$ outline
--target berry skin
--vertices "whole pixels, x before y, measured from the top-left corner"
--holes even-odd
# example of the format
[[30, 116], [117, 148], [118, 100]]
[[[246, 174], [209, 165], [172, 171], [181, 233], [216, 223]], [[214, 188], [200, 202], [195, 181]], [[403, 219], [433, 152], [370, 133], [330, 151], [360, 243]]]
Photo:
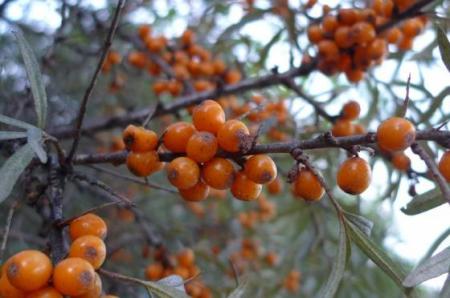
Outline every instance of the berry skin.
[[96, 215], [92, 213], [88, 213], [75, 219], [70, 223], [69, 228], [70, 236], [72, 241], [82, 236], [89, 235], [97, 236], [103, 240], [106, 236], [107, 232], [107, 228], [106, 224], [103, 219]]
[[273, 160], [268, 155], [260, 154], [259, 155], [255, 155], [249, 158], [245, 163], [244, 172], [247, 177], [254, 182], [259, 184], [263, 184], [271, 182], [276, 179], [277, 175], [277, 168]]
[[185, 157], [178, 157], [173, 160], [168, 164], [167, 169], [167, 176], [171, 184], [180, 189], [188, 189], [195, 186], [198, 183], [200, 175], [200, 171], [199, 167], [196, 162], [189, 158]]
[[407, 149], [410, 145], [414, 142], [416, 133], [414, 125], [409, 121], [403, 118], [397, 117], [393, 117], [386, 120], [379, 125], [377, 131], [377, 143], [381, 149], [389, 152], [400, 151]]
[[190, 188], [184, 189], [179, 189], [180, 194], [185, 201], [189, 201], [194, 202], [203, 200], [207, 198], [209, 193], [210, 189], [208, 185], [201, 181], [200, 180], [197, 184]]
[[319, 180], [310, 170], [306, 169], [299, 170], [299, 172], [294, 182], [294, 193], [298, 196], [302, 198], [307, 201], [317, 201], [321, 199], [324, 193], [324, 189]]
[[212, 100], [205, 100], [199, 105], [194, 108], [192, 115], [193, 123], [196, 129], [200, 131], [206, 131], [215, 134], [225, 122], [225, 114], [221, 106], [216, 102]]
[[162, 164], [159, 160], [159, 154], [155, 151], [151, 151], [147, 152], [141, 153], [130, 152], [127, 156], [126, 163], [129, 170], [135, 175], [139, 177], [143, 177], [148, 176], [153, 173], [161, 169]]
[[[63, 298], [63, 297], [57, 290], [52, 287], [45, 287], [47, 288], [39, 289], [39, 290], [28, 293], [27, 294], [25, 298]], [[0, 295], [1, 297], [1, 293]]]
[[313, 25], [308, 28], [307, 33], [308, 39], [314, 44], [316, 44], [323, 39], [323, 33], [321, 28], [317, 25]]
[[150, 265], [146, 267], [145, 272], [146, 278], [149, 280], [153, 281], [161, 279], [163, 275], [164, 269], [163, 265], [162, 264], [158, 262]]
[[225, 83], [229, 85], [238, 83], [241, 79], [241, 75], [239, 71], [237, 70], [232, 70], [234, 69], [230, 70], [229, 70], [225, 73], [224, 78]]
[[194, 265], [195, 261], [195, 255], [192, 249], [191, 249], [188, 248], [181, 251], [177, 254], [177, 257], [178, 265], [184, 267], [190, 267]]
[[100, 277], [98, 273], [95, 273], [95, 278], [93, 287], [89, 289], [86, 293], [79, 296], [76, 296], [76, 298], [96, 298], [101, 297], [102, 289], [102, 282]]
[[376, 36], [376, 32], [374, 26], [366, 22], [358, 22], [351, 27], [351, 32], [354, 40], [356, 44], [360, 45], [364, 45], [369, 43], [374, 40]]
[[234, 175], [235, 170], [233, 164], [229, 160], [222, 158], [214, 158], [208, 162], [203, 166], [202, 171], [202, 177], [205, 182], [210, 186], [216, 189], [224, 190], [230, 187], [233, 181]]
[[24, 298], [25, 296], [25, 292], [16, 288], [12, 285], [11, 284], [8, 279], [5, 272], [3, 272], [0, 278], [0, 297], [5, 298]]
[[394, 153], [391, 159], [392, 164], [394, 168], [400, 171], [406, 172], [410, 167], [410, 159], [403, 151], [399, 151]]
[[334, 33], [334, 40], [337, 46], [342, 49], [346, 49], [351, 47], [354, 43], [354, 41], [350, 27], [346, 26], [339, 26]]
[[354, 120], [358, 118], [360, 114], [360, 106], [358, 102], [354, 101], [348, 101], [343, 107], [341, 112], [341, 116], [343, 119], [350, 120]]
[[192, 135], [187, 144], [186, 149], [186, 153], [188, 157], [194, 160], [199, 163], [203, 163], [208, 161], [216, 155], [218, 147], [217, 139], [212, 133], [208, 132], [200, 131], [202, 132], [197, 132]]
[[187, 142], [194, 133], [196, 128], [191, 124], [186, 122], [178, 122], [172, 124], [168, 126], [164, 134], [163, 139], [163, 143], [166, 148], [172, 152], [177, 153], [182, 153], [186, 151]]
[[354, 135], [361, 135], [366, 133], [366, 129], [365, 128], [362, 124], [358, 123], [357, 123], [355, 124], [354, 125]]
[[349, 120], [345, 119], [338, 119], [334, 124], [332, 130], [332, 135], [335, 137], [340, 137], [349, 136], [354, 134], [354, 127], [353, 123]]
[[281, 180], [278, 177], [271, 182], [267, 184], [267, 189], [269, 193], [275, 195], [281, 193], [283, 190], [283, 184]]
[[337, 174], [337, 183], [340, 188], [345, 192], [351, 194], [356, 195], [360, 194], [366, 190], [370, 183], [371, 179], [371, 170], [368, 163], [365, 160], [358, 157], [353, 157], [346, 160], [339, 168]]
[[217, 135], [219, 146], [223, 149], [230, 152], [238, 152], [244, 144], [245, 140], [250, 134], [248, 129], [246, 125], [242, 122], [238, 120], [228, 120], [219, 130]]
[[40, 289], [47, 284], [51, 276], [53, 268], [52, 264], [48, 256], [41, 252], [36, 250], [25, 250], [16, 254], [7, 260], [5, 267], [5, 271], [8, 279], [12, 286], [23, 291], [32, 291]]
[[146, 54], [142, 52], [131, 52], [128, 56], [128, 62], [135, 67], [141, 69], [145, 68], [147, 65], [148, 60]]
[[154, 131], [148, 130], [142, 127], [137, 127], [133, 125], [129, 125], [123, 132], [123, 140], [125, 144], [127, 149], [133, 152], [145, 152], [155, 150], [158, 142], [158, 138], [156, 133]]
[[53, 285], [58, 291], [64, 295], [71, 296], [79, 296], [84, 294], [88, 292], [94, 286], [95, 282], [95, 272], [91, 264], [85, 260], [80, 258], [67, 258], [56, 264], [53, 275]]
[[90, 235], [86, 235], [78, 238], [71, 244], [69, 251], [69, 257], [75, 257], [84, 259], [92, 265], [94, 269], [99, 269], [105, 260], [106, 256], [106, 248], [105, 244], [101, 238], [94, 236]]
[[443, 177], [445, 178], [447, 182], [450, 182], [450, 151], [446, 151], [441, 158], [438, 165], [439, 170]]
[[262, 185], [258, 184], [247, 178], [243, 172], [237, 172], [234, 179], [233, 183], [231, 187], [231, 191], [234, 197], [240, 200], [247, 201], [254, 200], [258, 198], [260, 194], [262, 189]]

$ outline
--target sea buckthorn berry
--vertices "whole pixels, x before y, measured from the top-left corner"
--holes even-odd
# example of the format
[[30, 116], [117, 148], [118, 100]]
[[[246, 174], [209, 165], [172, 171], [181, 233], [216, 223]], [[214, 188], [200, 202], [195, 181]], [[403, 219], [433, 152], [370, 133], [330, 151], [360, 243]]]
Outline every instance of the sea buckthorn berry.
[[360, 114], [360, 106], [358, 102], [354, 101], [348, 101], [343, 107], [341, 112], [341, 116], [343, 119], [350, 120], [354, 120], [358, 118]]
[[153, 53], [158, 53], [162, 51], [166, 46], [167, 45], [167, 41], [165, 37], [163, 36], [158, 36], [160, 37], [151, 38], [151, 37], [146, 39], [145, 41], [145, 45], [148, 50]]
[[329, 16], [325, 16], [322, 21], [322, 28], [324, 32], [328, 33], [332, 33], [338, 28], [339, 24], [336, 17], [331, 15], [327, 15]]
[[7, 260], [5, 267], [5, 271], [8, 279], [12, 286], [23, 291], [33, 291], [41, 288], [47, 284], [51, 276], [53, 268], [52, 264], [48, 256], [41, 252], [36, 250], [25, 250], [16, 254]]
[[441, 158], [438, 165], [439, 170], [443, 177], [445, 178], [447, 182], [450, 182], [450, 151], [446, 151]]
[[231, 192], [235, 198], [245, 201], [249, 201], [254, 200], [258, 198], [260, 194], [262, 189], [262, 185], [258, 184], [247, 178], [243, 172], [237, 172], [231, 187]]
[[140, 25], [138, 28], [138, 34], [141, 40], [145, 40], [150, 36], [151, 32], [152, 31], [150, 26], [148, 25]]
[[324, 189], [318, 178], [311, 171], [307, 169], [301, 169], [295, 179], [294, 184], [294, 193], [298, 196], [305, 200], [310, 201], [317, 201], [321, 199], [324, 193]]
[[318, 25], [312, 25], [308, 27], [307, 32], [308, 39], [314, 44], [316, 44], [322, 40], [323, 38], [323, 33], [321, 27]]
[[168, 91], [168, 82], [164, 80], [161, 80], [154, 82], [152, 86], [152, 91], [153, 89], [154, 94], [158, 96]]
[[5, 273], [0, 277], [0, 297], [5, 298], [25, 298], [25, 292], [13, 286], [9, 281]]
[[147, 279], [153, 281], [161, 279], [163, 276], [164, 268], [162, 264], [158, 262], [147, 266], [145, 270], [145, 275]]
[[106, 256], [106, 248], [105, 244], [101, 238], [94, 236], [90, 235], [86, 235], [78, 238], [71, 244], [69, 251], [69, 257], [76, 257], [84, 259], [88, 261], [92, 265], [94, 269], [99, 269], [105, 260]]
[[369, 55], [371, 59], [376, 60], [382, 58], [386, 54], [387, 48], [387, 44], [385, 39], [380, 38], [376, 38], [369, 46]]
[[186, 189], [190, 188], [194, 186], [199, 182], [200, 172], [199, 167], [195, 161], [189, 158], [185, 157], [178, 157], [173, 160], [168, 164], [167, 169], [167, 176], [171, 184], [180, 189]]
[[225, 114], [222, 107], [216, 101], [210, 100], [205, 100], [199, 105], [194, 108], [192, 115], [193, 123], [196, 129], [200, 131], [206, 131], [211, 133], [216, 134], [220, 128], [225, 122]]
[[229, 160], [222, 158], [214, 158], [209, 161], [203, 166], [202, 171], [202, 177], [205, 182], [210, 186], [216, 189], [220, 189], [221, 190], [226, 189], [230, 187], [233, 181], [234, 175], [235, 170], [233, 164]]
[[214, 70], [214, 74], [217, 75], [221, 75], [225, 72], [226, 68], [226, 66], [223, 60], [219, 59], [215, 59], [212, 63]]
[[119, 64], [121, 62], [122, 58], [119, 52], [112, 50], [108, 53], [107, 60], [108, 62], [112, 64]]
[[416, 133], [414, 125], [409, 121], [403, 118], [397, 117], [393, 117], [384, 121], [378, 126], [377, 133], [377, 143], [381, 149], [389, 152], [405, 150], [414, 142]]
[[356, 195], [360, 194], [366, 190], [370, 183], [371, 179], [371, 170], [368, 163], [364, 159], [357, 157], [353, 157], [348, 159], [343, 163], [340, 166], [337, 173], [337, 183], [340, 188], [345, 192], [351, 194]]
[[351, 47], [354, 43], [354, 41], [352, 33], [350, 27], [346, 26], [339, 26], [334, 33], [334, 40], [337, 46], [342, 49], [346, 49]]
[[269, 266], [275, 266], [278, 262], [279, 258], [278, 254], [272, 251], [271, 251], [267, 253], [265, 257], [265, 260]]
[[398, 151], [400, 152], [395, 152], [392, 156], [391, 161], [394, 168], [400, 171], [406, 172], [410, 167], [410, 158], [402, 151]]
[[192, 135], [187, 144], [186, 151], [187, 156], [197, 162], [202, 163], [206, 162], [213, 158], [217, 152], [218, 146], [217, 139], [213, 134], [209, 132], [201, 131], [202, 132], [197, 132]]
[[271, 182], [267, 184], [267, 189], [269, 193], [275, 195], [281, 193], [283, 190], [283, 183], [279, 177], [278, 177]]
[[397, 46], [400, 51], [406, 51], [412, 49], [413, 45], [413, 38], [408, 38], [410, 37], [403, 36], [398, 43]]
[[271, 182], [276, 179], [277, 175], [277, 168], [274, 162], [270, 156], [263, 154], [259, 154], [251, 157], [245, 162], [244, 172], [248, 179], [252, 180], [254, 182], [259, 184], [263, 184]]
[[136, 152], [143, 152], [150, 151], [156, 149], [157, 143], [158, 143], [158, 139], [157, 135], [154, 131], [145, 129], [144, 127], [137, 127], [133, 125], [128, 125], [126, 129], [124, 130], [123, 135], [123, 140], [125, 144], [127, 149]]
[[181, 37], [181, 41], [183, 45], [191, 45], [195, 40], [195, 35], [193, 31], [189, 29], [186, 29], [183, 33]]
[[363, 70], [359, 69], [352, 69], [345, 72], [346, 77], [349, 82], [356, 83], [360, 81], [364, 78], [365, 73]]
[[141, 153], [130, 152], [127, 156], [126, 163], [129, 170], [135, 175], [139, 177], [146, 177], [162, 168], [162, 164], [159, 160], [159, 154], [155, 151], [151, 151], [147, 152]]
[[[30, 292], [24, 297], [26, 298], [63, 298], [62, 294], [58, 292], [55, 288], [51, 287], [45, 287], [47, 288], [40, 289], [36, 291]], [[4, 297], [1, 294], [0, 292], [0, 297]]]
[[420, 35], [419, 34], [423, 28], [423, 24], [419, 19], [415, 18], [411, 19], [409, 19], [405, 21], [401, 27], [402, 32], [405, 37], [412, 38], [418, 35]]
[[246, 125], [242, 122], [238, 120], [233, 119], [225, 122], [219, 130], [218, 133], [218, 138], [219, 146], [226, 151], [233, 152], [238, 152], [244, 144], [246, 140], [250, 135], [249, 131]]
[[353, 9], [340, 9], [338, 12], [337, 18], [339, 22], [340, 23], [344, 25], [352, 25], [358, 21], [358, 19], [359, 19], [357, 10], [352, 8]]
[[177, 122], [168, 126], [163, 136], [163, 143], [166, 148], [172, 152], [178, 153], [182, 153], [186, 151], [187, 142], [194, 133], [196, 128], [191, 124], [186, 122]]
[[323, 40], [318, 43], [318, 52], [320, 56], [326, 59], [337, 59], [339, 55], [339, 50], [335, 42], [330, 40]]
[[96, 236], [102, 239], [106, 237], [107, 232], [107, 228], [106, 224], [102, 218], [92, 213], [88, 213], [77, 218], [72, 221], [69, 226], [69, 230], [71, 239], [73, 241], [81, 236], [90, 235]]
[[179, 189], [179, 192], [181, 196], [184, 200], [194, 202], [203, 200], [207, 198], [209, 193], [210, 189], [208, 185], [201, 181], [198, 181], [198, 183], [192, 187], [185, 189]]
[[358, 123], [357, 123], [355, 124], [354, 125], [354, 135], [361, 135], [366, 133], [366, 129], [365, 128], [362, 124]]
[[241, 79], [241, 73], [237, 70], [232, 69], [230, 70], [229, 70], [225, 73], [224, 78], [225, 83], [229, 85], [238, 83]]
[[350, 120], [346, 119], [338, 119], [334, 124], [332, 130], [332, 135], [336, 137], [340, 137], [349, 136], [354, 134], [354, 126], [352, 122]]
[[80, 258], [67, 258], [56, 264], [53, 275], [53, 285], [58, 291], [64, 295], [73, 296], [77, 296], [82, 295], [86, 293], [94, 286], [95, 280], [95, 272], [91, 264], [85, 260]]
[[358, 22], [351, 27], [351, 33], [353, 37], [354, 42], [360, 45], [364, 45], [369, 43], [374, 40], [376, 36], [376, 32], [374, 26], [366, 22]]
[[128, 56], [128, 62], [135, 67], [138, 68], [142, 69], [146, 67], [148, 60], [146, 54], [142, 52], [131, 52]]
[[100, 277], [98, 273], [95, 273], [95, 276], [94, 283], [93, 287], [89, 289], [86, 293], [79, 296], [76, 296], [76, 298], [96, 298], [101, 297], [102, 289], [102, 282]]
[[386, 40], [387, 40], [389, 44], [397, 44], [402, 38], [403, 34], [399, 28], [394, 27], [394, 28], [389, 29], [386, 34]]
[[194, 265], [195, 261], [195, 255], [192, 249], [188, 248], [184, 249], [177, 254], [177, 260], [179, 265], [185, 267], [189, 267]]

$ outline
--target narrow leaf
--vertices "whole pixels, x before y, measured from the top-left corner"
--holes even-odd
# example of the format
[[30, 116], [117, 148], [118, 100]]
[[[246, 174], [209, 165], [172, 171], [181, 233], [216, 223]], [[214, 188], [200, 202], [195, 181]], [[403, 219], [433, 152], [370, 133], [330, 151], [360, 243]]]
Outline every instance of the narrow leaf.
[[434, 208], [446, 203], [439, 188], [434, 189], [426, 192], [420, 195], [414, 197], [405, 207], [401, 208], [402, 212], [408, 215], [416, 215]]
[[0, 131], [0, 140], [9, 140], [22, 138], [26, 138], [27, 136], [28, 135], [24, 132], [8, 131]]
[[8, 197], [12, 190], [16, 182], [20, 175], [23, 171], [28, 165], [34, 157], [34, 152], [29, 144], [26, 144], [18, 150], [4, 163], [0, 169], [0, 177], [3, 177], [0, 180], [0, 203]]
[[248, 282], [247, 279], [244, 279], [243, 282], [241, 278], [239, 285], [226, 297], [229, 298], [243, 298], [248, 286]]
[[187, 298], [189, 297], [186, 293], [179, 290], [171, 286], [170, 286], [156, 282], [146, 281], [142, 281], [142, 285], [146, 287], [148, 291], [157, 296], [163, 298]]
[[450, 273], [449, 273], [445, 282], [441, 290], [439, 298], [446, 298], [450, 297]]
[[19, 127], [25, 129], [27, 129], [36, 128], [36, 127], [30, 124], [23, 121], [19, 120], [0, 114], [0, 122], [3, 123], [7, 124], [11, 126]]
[[347, 237], [345, 228], [343, 223], [340, 221], [339, 241], [339, 245], [337, 255], [335, 258], [332, 270], [328, 279], [324, 286], [319, 291], [318, 297], [323, 297], [325, 298], [330, 297], [334, 297], [338, 289], [344, 274], [348, 256], [347, 251]]
[[261, 67], [265, 65], [264, 64], [273, 45], [279, 41], [283, 34], [284, 30], [284, 28], [281, 28], [272, 38], [264, 47], [260, 52], [260, 56], [259, 54], [260, 59], [258, 63]]
[[43, 142], [42, 136], [42, 130], [41, 130], [37, 128], [32, 128], [27, 131], [27, 139], [28, 143], [36, 154], [40, 160], [44, 165], [47, 161], [47, 154], [45, 150], [44, 150], [42, 146]]
[[445, 32], [439, 27], [437, 27], [437, 39], [441, 56], [442, 60], [447, 68], [450, 72], [450, 43], [447, 37]]
[[186, 292], [184, 285], [183, 279], [181, 276], [177, 275], [171, 275], [159, 280], [158, 281], [157, 283], [171, 287], [183, 292]]
[[354, 214], [346, 212], [345, 211], [345, 215], [346, 219], [359, 228], [366, 236], [370, 236], [372, 228], [373, 228], [373, 222], [359, 215]]
[[31, 48], [20, 30], [14, 32], [18, 42], [19, 47], [24, 63], [33, 96], [35, 108], [38, 120], [37, 125], [38, 127], [43, 128], [45, 127], [47, 112], [47, 96], [45, 90], [45, 86], [41, 74], [40, 69], [33, 52]]
[[363, 232], [355, 225], [348, 221], [347, 222], [351, 238], [352, 240], [363, 252], [368, 257], [381, 269], [395, 282], [401, 287], [405, 274], [402, 268], [397, 264]]
[[420, 264], [412, 271], [408, 275], [403, 282], [404, 287], [413, 287], [425, 281], [439, 276], [448, 272], [450, 267], [450, 246], [441, 252], [437, 254], [426, 260]]

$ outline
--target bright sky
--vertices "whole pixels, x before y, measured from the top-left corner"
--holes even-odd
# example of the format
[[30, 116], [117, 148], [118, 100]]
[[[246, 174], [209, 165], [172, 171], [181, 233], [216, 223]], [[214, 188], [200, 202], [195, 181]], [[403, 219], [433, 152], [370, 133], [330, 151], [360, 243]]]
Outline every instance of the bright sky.
[[[420, 260], [437, 237], [450, 226], [450, 208], [448, 204], [417, 216], [407, 216], [399, 210], [410, 201], [407, 182], [404, 178], [401, 183], [399, 194], [392, 207], [394, 218], [394, 224], [390, 229], [391, 236], [386, 239], [386, 245], [391, 248], [399, 255], [414, 262]], [[15, 2], [8, 7], [7, 14], [11, 19], [17, 20], [24, 18], [25, 6], [29, 8], [25, 18], [39, 22], [36, 24], [44, 29], [52, 30], [60, 25], [60, 17], [57, 11], [56, 1], [49, 0], [41, 1], [33, 1], [21, 0]], [[249, 35], [265, 44], [272, 38], [280, 24], [276, 18], [271, 17], [250, 24], [241, 29], [240, 34]], [[426, 80], [426, 87], [434, 94], [439, 93], [444, 87], [445, 82], [450, 82], [450, 75], [439, 58], [439, 62], [431, 67], [424, 68]], [[278, 66], [281, 71], [288, 69], [289, 46], [285, 44], [280, 44], [273, 47], [268, 60], [268, 67]], [[180, 34], [186, 26], [186, 18], [190, 12], [189, 7], [184, 0], [176, 0], [171, 2], [181, 11], [182, 17], [175, 20], [175, 23], [165, 29], [165, 34], [176, 36]], [[376, 177], [386, 177], [387, 174], [383, 166], [376, 166], [373, 170], [373, 183], [363, 197], [367, 204], [371, 203], [379, 192], [386, 187], [383, 179], [376, 179]], [[310, 94], [320, 93], [331, 88], [329, 81], [317, 73], [307, 86]], [[417, 64], [412, 61], [404, 63], [401, 72], [401, 79], [406, 81], [408, 74], [411, 73], [413, 83], [418, 77]], [[218, 20], [226, 26], [239, 21], [243, 14], [242, 10], [236, 5], [232, 7], [229, 17]], [[336, 111], [347, 99], [361, 97], [358, 88], [352, 88], [341, 97], [336, 103]], [[376, 70], [376, 76], [380, 79], [391, 73], [394, 66], [393, 63], [386, 62]], [[414, 50], [419, 50], [433, 38], [433, 33], [429, 33], [417, 39], [414, 46]], [[445, 275], [423, 283], [428, 287], [440, 289], [445, 279]], [[425, 171], [425, 164], [410, 152], [406, 152], [411, 157], [414, 170]], [[142, 11], [133, 15], [133, 22], [151, 22], [149, 15]], [[417, 188], [419, 194], [435, 187], [432, 182], [422, 180]], [[101, 7], [105, 6], [106, 0], [81, 1], [86, 4]], [[169, 8], [166, 1], [156, 1], [158, 10], [166, 12]], [[388, 201], [379, 207], [380, 212], [387, 212], [392, 208]], [[305, 114], [311, 108], [299, 99], [295, 105], [304, 108]], [[450, 237], [443, 242], [437, 252], [450, 245]], [[443, 105], [447, 107], [446, 114], [450, 113], [450, 98], [447, 98]], [[325, 0], [321, 2], [334, 6], [339, 0]], [[362, 104], [362, 115], [368, 109], [366, 102]], [[269, 1], [257, 0], [258, 5], [264, 6]], [[291, 1], [291, 5], [299, 7], [299, 0]], [[404, 90], [399, 90], [399, 97], [404, 97]], [[410, 95], [414, 100], [414, 89]], [[0, 31], [4, 31], [6, 27], [0, 27]], [[434, 53], [438, 58], [437, 49]], [[199, 9], [194, 11], [200, 12], [203, 10]], [[195, 0], [190, 2], [195, 4]], [[313, 14], [318, 12], [313, 10]]]

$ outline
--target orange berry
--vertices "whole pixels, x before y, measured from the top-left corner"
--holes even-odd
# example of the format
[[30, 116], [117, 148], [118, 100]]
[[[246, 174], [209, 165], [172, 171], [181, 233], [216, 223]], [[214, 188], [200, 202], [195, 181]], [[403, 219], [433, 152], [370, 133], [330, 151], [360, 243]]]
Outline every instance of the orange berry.
[[194, 42], [195, 38], [195, 35], [193, 31], [189, 29], [186, 29], [183, 33], [181, 37], [181, 41], [183, 45], [190, 45]]
[[107, 61], [111, 63], [112, 64], [118, 64], [120, 63], [122, 58], [119, 52], [112, 50], [108, 53], [107, 60]]
[[296, 178], [295, 179], [293, 187], [294, 187], [294, 193], [305, 200], [310, 201], [317, 201], [321, 199], [324, 193], [324, 189], [318, 178], [309, 170], [304, 168], [300, 170]]
[[148, 280], [155, 281], [161, 279], [163, 276], [164, 268], [162, 264], [158, 262], [147, 266], [145, 270], [145, 275]]
[[231, 85], [229, 84], [234, 84], [238, 83], [241, 79], [241, 75], [239, 71], [231, 69], [232, 70], [229, 70], [225, 73], [224, 78], [225, 83]]
[[238, 152], [244, 144], [245, 140], [249, 137], [250, 133], [246, 125], [242, 121], [232, 119], [227, 121], [222, 125], [217, 134], [219, 146], [223, 149], [230, 152]]
[[386, 34], [386, 40], [387, 40], [389, 44], [394, 44], [398, 43], [400, 39], [402, 39], [403, 34], [399, 28], [395, 27], [390, 29], [389, 29]]
[[150, 26], [148, 25], [140, 25], [138, 28], [138, 34], [141, 40], [145, 40], [150, 36], [151, 32], [152, 31]]
[[364, 134], [366, 133], [366, 129], [365, 128], [362, 124], [357, 123], [355, 124], [354, 125], [354, 135], [359, 135]]
[[278, 256], [275, 252], [271, 251], [270, 252], [269, 251], [265, 257], [265, 260], [268, 264], [270, 266], [275, 266], [278, 262], [279, 257]]
[[354, 134], [354, 127], [353, 123], [349, 120], [345, 119], [338, 119], [334, 124], [332, 130], [332, 135], [336, 137], [340, 137], [349, 136]]
[[185, 189], [179, 189], [179, 192], [181, 196], [184, 200], [194, 202], [203, 200], [207, 198], [209, 193], [210, 189], [208, 185], [201, 181], [200, 180], [197, 184], [192, 187]]
[[363, 70], [359, 69], [352, 69], [350, 70], [345, 72], [347, 79], [349, 82], [356, 83], [362, 80], [363, 79], [365, 74]]
[[107, 232], [107, 228], [106, 224], [103, 219], [96, 215], [92, 213], [88, 213], [77, 218], [72, 221], [69, 226], [69, 230], [71, 239], [73, 241], [81, 236], [90, 235], [96, 236], [103, 239], [106, 237]]
[[409, 38], [405, 36], [403, 36], [400, 40], [397, 45], [399, 50], [402, 51], [406, 51], [412, 49], [413, 45], [413, 38]]
[[185, 157], [178, 157], [173, 160], [168, 164], [167, 169], [167, 176], [171, 184], [180, 189], [187, 189], [195, 186], [199, 181], [200, 171], [199, 167], [196, 162], [189, 158]]
[[322, 28], [325, 33], [334, 33], [334, 31], [338, 28], [339, 24], [336, 17], [331, 15], [328, 15], [324, 17], [322, 21]]
[[195, 128], [192, 124], [185, 122], [177, 122], [168, 126], [163, 136], [163, 143], [166, 148], [172, 152], [179, 153], [185, 152], [186, 150], [187, 143], [190, 138], [195, 132]]
[[438, 167], [440, 172], [447, 182], [450, 182], [450, 151], [446, 151], [442, 156], [439, 162]]
[[220, 128], [225, 122], [225, 114], [220, 104], [215, 101], [211, 100], [205, 100], [199, 105], [194, 108], [192, 115], [193, 123], [196, 129], [200, 131], [207, 131], [216, 134]]
[[412, 38], [418, 35], [419, 35], [423, 28], [423, 24], [420, 20], [416, 18], [412, 18], [407, 20], [402, 24], [401, 29], [404, 36], [408, 38]]
[[267, 184], [267, 189], [269, 193], [275, 195], [281, 193], [283, 190], [283, 184], [280, 178], [278, 177], [271, 182]]
[[145, 68], [147, 64], [148, 60], [146, 54], [142, 52], [131, 52], [128, 56], [128, 62], [135, 67], [141, 69]]
[[159, 80], [159, 81], [154, 82], [152, 86], [152, 91], [153, 89], [154, 94], [158, 96], [167, 91], [168, 91], [168, 85], [169, 85], [167, 81], [163, 80]]
[[115, 136], [112, 139], [110, 147], [110, 151], [113, 152], [121, 151], [126, 149], [125, 143], [123, 142], [123, 138]]
[[53, 275], [53, 285], [58, 291], [64, 295], [73, 296], [77, 296], [82, 295], [86, 293], [94, 286], [95, 280], [95, 272], [91, 264], [85, 260], [80, 258], [67, 258], [56, 264]]
[[339, 55], [339, 50], [335, 42], [330, 40], [323, 40], [318, 43], [318, 52], [320, 56], [326, 59], [334, 59], [338, 57]]
[[350, 27], [346, 26], [339, 26], [334, 33], [334, 40], [337, 46], [342, 49], [346, 49], [351, 47], [354, 43], [354, 41], [352, 33]]
[[128, 125], [126, 129], [124, 130], [123, 135], [123, 140], [125, 144], [127, 149], [136, 152], [143, 152], [150, 151], [156, 149], [158, 141], [158, 136], [154, 131], [145, 129], [144, 127], [137, 127], [133, 125]]
[[175, 78], [179, 80], [185, 80], [189, 78], [190, 76], [190, 75], [187, 69], [184, 65], [176, 64], [177, 65], [173, 66], [173, 70]]
[[214, 87], [214, 86], [210, 81], [204, 80], [195, 80], [193, 84], [194, 89], [198, 92], [201, 92], [213, 89]]
[[353, 37], [354, 42], [360, 45], [364, 45], [369, 43], [374, 40], [376, 36], [376, 32], [374, 26], [369, 23], [365, 22], [359, 22], [354, 24], [351, 28], [351, 33]]
[[145, 45], [148, 50], [153, 53], [159, 53], [166, 47], [167, 43], [167, 41], [165, 37], [161, 36], [152, 38], [150, 37], [145, 40]]
[[371, 59], [376, 60], [381, 58], [384, 57], [387, 51], [387, 43], [385, 39], [379, 38], [377, 38], [370, 44], [369, 49], [369, 55]]
[[316, 44], [322, 40], [323, 38], [323, 33], [321, 27], [318, 25], [312, 25], [308, 27], [307, 32], [308, 39], [314, 44]]
[[69, 251], [69, 257], [76, 257], [84, 259], [92, 265], [94, 269], [99, 269], [105, 260], [106, 256], [106, 248], [105, 244], [101, 238], [94, 236], [90, 235], [86, 235], [78, 238], [71, 244]]
[[9, 281], [5, 273], [4, 272], [0, 278], [0, 297], [5, 298], [24, 298], [25, 296], [25, 292], [19, 289], [14, 287]]
[[256, 183], [261, 184], [265, 184], [271, 182], [276, 179], [277, 175], [277, 168], [274, 162], [270, 156], [263, 154], [257, 154], [259, 155], [254, 155], [247, 160], [244, 167], [244, 172], [248, 179], [249, 179]]
[[340, 188], [345, 192], [351, 194], [356, 195], [360, 194], [366, 190], [370, 183], [371, 179], [371, 170], [368, 163], [364, 159], [357, 157], [353, 157], [348, 159], [343, 163], [340, 166], [337, 173], [337, 183]]
[[76, 296], [76, 298], [96, 298], [101, 297], [102, 289], [102, 282], [100, 277], [98, 273], [95, 273], [94, 286], [89, 289], [86, 293], [79, 296]]
[[359, 12], [355, 9], [351, 8], [352, 9], [340, 9], [338, 12], [337, 18], [339, 22], [340, 23], [344, 25], [352, 25], [357, 22], [359, 18], [358, 13]]
[[262, 185], [258, 184], [247, 178], [243, 172], [237, 172], [231, 187], [231, 192], [235, 198], [245, 201], [249, 201], [254, 200], [258, 198], [260, 194], [262, 189]]
[[229, 188], [231, 186], [234, 176], [235, 171], [233, 165], [229, 160], [222, 158], [214, 158], [209, 161], [203, 166], [202, 171], [202, 177], [205, 182], [210, 186], [216, 189], [220, 189], [221, 190]]
[[341, 116], [343, 119], [350, 120], [354, 120], [358, 118], [360, 114], [360, 106], [358, 102], [354, 101], [348, 101], [343, 107], [341, 112]]
[[36, 250], [25, 250], [16, 254], [8, 259], [5, 265], [5, 272], [9, 281], [13, 287], [25, 291], [32, 291], [40, 289], [47, 284], [52, 274], [53, 266], [48, 256], [41, 252]]
[[400, 171], [404, 171], [403, 172], [407, 171], [410, 167], [410, 159], [404, 152], [400, 151], [399, 152], [395, 152], [392, 157], [391, 160], [393, 167]]
[[147, 152], [141, 153], [130, 152], [127, 156], [126, 163], [129, 170], [135, 175], [139, 177], [145, 177], [161, 169], [163, 164], [159, 160], [159, 154], [155, 151], [151, 151]]
[[[52, 287], [47, 287], [32, 292], [26, 293], [28, 294], [24, 297], [27, 298], [63, 298], [62, 294], [60, 294], [57, 290]], [[1, 293], [0, 292], [0, 297], [5, 297], [1, 295]]]
[[223, 60], [219, 59], [215, 59], [212, 63], [215, 75], [221, 75], [225, 72], [226, 68], [226, 66]]
[[202, 132], [197, 132], [192, 135], [187, 144], [186, 148], [186, 152], [187, 156], [197, 162], [202, 163], [206, 162], [213, 158], [217, 152], [218, 146], [217, 139], [213, 134], [209, 132], [201, 131]]
[[183, 267], [189, 267], [194, 265], [195, 261], [195, 255], [192, 249], [188, 248], [184, 249], [177, 254], [177, 260], [179, 265]]
[[379, 147], [383, 150], [391, 152], [405, 150], [414, 142], [416, 133], [414, 125], [409, 121], [403, 118], [397, 117], [393, 117], [384, 121], [378, 126], [377, 133], [377, 142]]

